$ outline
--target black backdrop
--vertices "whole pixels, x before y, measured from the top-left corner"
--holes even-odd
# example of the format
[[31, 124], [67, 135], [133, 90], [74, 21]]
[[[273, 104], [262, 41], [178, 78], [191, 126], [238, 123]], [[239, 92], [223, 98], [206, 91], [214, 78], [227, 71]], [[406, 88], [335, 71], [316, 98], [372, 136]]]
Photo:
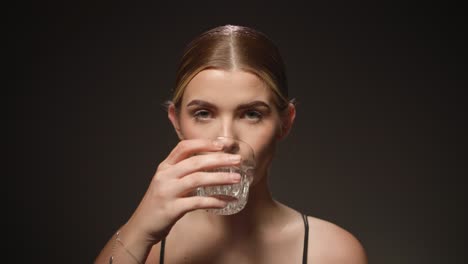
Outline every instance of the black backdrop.
[[457, 263], [466, 258], [463, 251], [466, 227], [464, 186], [460, 180], [466, 173], [464, 150], [465, 101], [460, 90], [466, 88], [465, 55], [465, 15], [460, 7], [450, 5], [388, 4], [384, 5], [329, 2], [326, 6], [312, 3], [304, 4], [288, 1], [275, 4], [266, 1], [246, 4], [235, 2], [154, 3], [149, 4], [88, 2], [64, 3], [38, 1], [33, 4], [19, 3], [8, 6], [7, 40], [9, 45], [4, 54], [15, 59], [7, 65], [4, 93], [6, 100], [6, 167], [3, 185], [8, 194], [5, 213], [9, 254], [20, 263], [90, 263], [111, 235], [130, 215], [143, 195], [157, 165], [176, 143], [177, 139], [162, 107], [174, 82], [176, 64], [183, 46], [198, 33], [218, 25], [237, 24], [255, 27], [269, 35], [279, 47], [286, 61], [291, 95], [298, 100], [298, 115], [291, 135], [281, 144], [271, 172], [270, 183], [273, 194], [277, 199], [302, 212], [334, 222], [355, 234], [365, 247], [371, 263]]

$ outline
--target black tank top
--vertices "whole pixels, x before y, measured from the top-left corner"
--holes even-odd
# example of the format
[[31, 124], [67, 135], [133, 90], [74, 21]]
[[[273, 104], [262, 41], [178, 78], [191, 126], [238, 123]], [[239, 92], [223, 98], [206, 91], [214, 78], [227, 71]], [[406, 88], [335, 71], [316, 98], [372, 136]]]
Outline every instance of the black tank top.
[[[304, 230], [305, 230], [304, 234], [303, 253], [303, 259], [302, 263], [305, 264], [307, 264], [308, 246], [308, 237], [309, 229], [307, 217], [304, 213], [302, 216], [304, 223]], [[161, 241], [160, 256], [160, 264], [164, 264], [164, 260], [165, 242], [165, 238]]]

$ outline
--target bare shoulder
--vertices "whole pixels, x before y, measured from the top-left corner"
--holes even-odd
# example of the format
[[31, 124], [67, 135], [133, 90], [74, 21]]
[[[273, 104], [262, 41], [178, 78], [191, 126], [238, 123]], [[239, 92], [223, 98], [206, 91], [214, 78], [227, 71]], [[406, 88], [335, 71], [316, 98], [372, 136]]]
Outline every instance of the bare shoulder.
[[316, 263], [333, 264], [337, 263], [360, 264], [368, 264], [365, 249], [361, 243], [353, 234], [341, 227], [335, 224], [325, 220], [309, 216], [308, 218], [309, 226], [308, 263]]

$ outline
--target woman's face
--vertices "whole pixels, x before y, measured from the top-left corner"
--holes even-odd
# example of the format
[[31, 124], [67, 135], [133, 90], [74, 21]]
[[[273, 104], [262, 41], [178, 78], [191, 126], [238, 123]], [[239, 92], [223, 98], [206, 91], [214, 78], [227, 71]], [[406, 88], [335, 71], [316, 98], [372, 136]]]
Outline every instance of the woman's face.
[[[240, 70], [228, 71], [213, 69], [208, 69], [200, 72], [189, 82], [182, 97], [179, 111], [177, 115], [170, 111], [170, 117], [181, 139], [206, 138], [215, 138], [219, 136], [231, 137], [247, 142], [254, 150], [257, 166], [257, 174], [265, 174], [274, 154], [276, 141], [281, 137], [281, 126], [282, 120], [275, 103], [274, 93], [263, 81], [254, 74]], [[253, 183], [254, 184], [259, 181], [258, 176]]]

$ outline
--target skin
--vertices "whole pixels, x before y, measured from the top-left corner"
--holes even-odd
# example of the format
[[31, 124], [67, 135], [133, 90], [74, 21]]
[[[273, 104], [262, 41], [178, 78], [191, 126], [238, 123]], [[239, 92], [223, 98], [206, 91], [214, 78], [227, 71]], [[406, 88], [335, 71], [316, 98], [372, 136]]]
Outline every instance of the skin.
[[[291, 104], [281, 114], [276, 107], [274, 93], [254, 74], [238, 70], [227, 71], [211, 69], [199, 72], [186, 87], [179, 109], [171, 105], [167, 114], [181, 141], [159, 166], [143, 199], [130, 219], [121, 229], [120, 237], [128, 251], [142, 263], [159, 263], [160, 240], [166, 236], [165, 263], [302, 263], [302, 255], [304, 226], [300, 213], [273, 199], [268, 188], [268, 170], [275, 152], [276, 144], [289, 133], [295, 117], [295, 107]], [[187, 195], [198, 186], [238, 182], [235, 174], [199, 172], [206, 168], [240, 163], [235, 154], [214, 153], [221, 148], [215, 145], [211, 139], [217, 136], [226, 136], [240, 139], [251, 145], [255, 153], [257, 167], [246, 207], [238, 213], [230, 216], [221, 216], [197, 209], [222, 208], [226, 202], [210, 197], [199, 197]], [[357, 239], [349, 232], [329, 222], [309, 216], [309, 240], [308, 263], [367, 263], [365, 251]], [[123, 264], [136, 262], [118, 243], [113, 254]], [[112, 250], [114, 236], [96, 259], [96, 263], [107, 263]], [[201, 151], [213, 153], [199, 156], [192, 155]]]

